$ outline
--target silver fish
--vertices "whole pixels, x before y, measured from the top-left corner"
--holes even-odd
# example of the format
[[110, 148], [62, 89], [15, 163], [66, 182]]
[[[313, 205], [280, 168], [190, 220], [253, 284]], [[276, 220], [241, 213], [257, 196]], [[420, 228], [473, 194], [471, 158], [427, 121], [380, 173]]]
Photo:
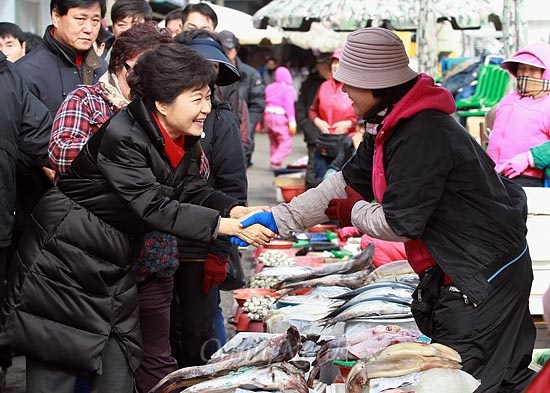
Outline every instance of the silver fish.
[[344, 310], [335, 316], [326, 319], [326, 324], [330, 326], [335, 324], [338, 322], [343, 322], [352, 319], [364, 317], [370, 317], [396, 315], [403, 316], [410, 315], [411, 313], [410, 305], [404, 304], [400, 301], [391, 301], [394, 299], [387, 297], [383, 297], [379, 298], [375, 298], [364, 301]]
[[289, 276], [284, 279], [284, 282], [281, 282], [278, 287], [286, 287], [284, 283], [303, 281], [326, 276], [340, 274], [347, 274], [367, 270], [371, 272], [375, 270], [372, 262], [374, 254], [374, 244], [369, 244], [365, 249], [350, 259], [339, 262], [326, 264], [320, 267], [312, 269], [310, 272]]
[[234, 353], [220, 358], [213, 359], [205, 365], [182, 368], [175, 371], [162, 378], [148, 393], [156, 392], [163, 386], [167, 384], [172, 384], [177, 382], [179, 387], [192, 385], [202, 378], [205, 379], [225, 374], [231, 371], [235, 371], [241, 367], [263, 365], [290, 360], [298, 353], [301, 347], [301, 339], [299, 331], [292, 325], [286, 333], [275, 337], [265, 343], [255, 348], [238, 353]]
[[[261, 389], [264, 391], [281, 391], [287, 393], [308, 393], [308, 388], [302, 371], [290, 364], [285, 362], [271, 364], [264, 367], [255, 367], [203, 382], [192, 386], [182, 391], [182, 393], [229, 393], [234, 392], [236, 388], [251, 389]], [[174, 389], [178, 388], [175, 384]]]
[[344, 300], [349, 300], [368, 290], [380, 288], [387, 288], [392, 290], [397, 289], [407, 290], [414, 291], [416, 287], [412, 285], [398, 281], [381, 281], [377, 282], [374, 282], [361, 287], [354, 290], [348, 291], [338, 295], [330, 297], [333, 299]]

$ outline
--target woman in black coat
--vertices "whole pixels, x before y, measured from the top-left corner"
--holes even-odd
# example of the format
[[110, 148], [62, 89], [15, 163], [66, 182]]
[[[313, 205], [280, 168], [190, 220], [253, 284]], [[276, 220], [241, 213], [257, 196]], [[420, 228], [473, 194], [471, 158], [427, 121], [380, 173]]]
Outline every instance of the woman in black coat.
[[92, 371], [91, 392], [133, 392], [132, 372], [139, 366], [141, 348], [135, 275], [132, 265], [142, 245], [143, 234], [154, 229], [195, 241], [210, 242], [219, 235], [235, 236], [252, 245], [264, 244], [275, 234], [262, 226], [242, 229], [238, 219], [253, 209], [242, 206], [242, 202], [208, 187], [199, 172], [200, 154], [199, 138], [203, 130], [203, 122], [211, 108], [209, 83], [215, 76], [212, 65], [191, 49], [177, 44], [164, 44], [142, 56], [128, 77], [133, 101], [115, 115], [92, 137], [72, 164], [70, 171], [59, 179], [57, 186], [42, 198], [33, 214], [32, 224], [27, 228], [17, 254], [13, 280], [2, 313], [0, 344], [6, 344], [27, 357], [27, 392], [73, 392], [76, 373], [81, 370]]

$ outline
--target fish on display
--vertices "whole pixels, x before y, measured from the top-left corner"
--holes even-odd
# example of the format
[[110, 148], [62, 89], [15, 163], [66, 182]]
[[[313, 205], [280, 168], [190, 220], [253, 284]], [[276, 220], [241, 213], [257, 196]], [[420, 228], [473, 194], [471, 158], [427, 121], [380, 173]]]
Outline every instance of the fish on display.
[[233, 393], [237, 388], [248, 389], [262, 389], [262, 391], [281, 391], [287, 393], [308, 393], [309, 391], [305, 380], [303, 371], [286, 362], [280, 362], [261, 367], [257, 367], [247, 368], [241, 371], [199, 383], [183, 390], [182, 393]]
[[399, 281], [399, 277], [402, 276], [417, 275], [414, 271], [407, 260], [401, 260], [397, 261], [394, 261], [380, 266], [373, 271], [367, 279], [364, 284], [375, 282], [393, 280]]
[[242, 367], [249, 366], [255, 366], [287, 361], [296, 356], [301, 348], [301, 339], [299, 331], [296, 327], [292, 326], [284, 334], [276, 336], [255, 348], [213, 359], [210, 359], [208, 363], [204, 365], [182, 368], [175, 371], [162, 378], [148, 393], [157, 392], [163, 386], [169, 384], [168, 388], [161, 391], [163, 392], [169, 392], [177, 387], [179, 388], [196, 384], [210, 378], [226, 374], [231, 371], [235, 371]]
[[[376, 296], [366, 297], [362, 299], [358, 300], [353, 303], [349, 302], [342, 305], [334, 308], [324, 319], [330, 319], [334, 318], [338, 315], [345, 311], [362, 303], [366, 302], [379, 301], [383, 301], [401, 304], [406, 306], [410, 306], [412, 300], [407, 299], [396, 296], [388, 295], [382, 295]], [[369, 314], [364, 316], [367, 317], [373, 315], [387, 315], [387, 313], [382, 314]]]
[[352, 273], [360, 271], [367, 271], [372, 272], [375, 270], [372, 262], [374, 254], [374, 244], [369, 244], [365, 249], [348, 260], [332, 263], [328, 263], [320, 267], [313, 268], [310, 272], [303, 273], [286, 277], [284, 281], [280, 283], [279, 287], [283, 286], [285, 283], [303, 281], [312, 279], [331, 275]]
[[372, 290], [380, 288], [387, 288], [391, 290], [408, 290], [413, 292], [417, 288], [412, 285], [398, 281], [382, 281], [370, 283], [359, 288], [342, 293], [331, 297], [332, 299], [345, 300], [349, 300], [353, 298], [366, 291]]
[[312, 363], [313, 368], [308, 379], [308, 386], [312, 387], [321, 367], [334, 360], [355, 360], [369, 357], [379, 352], [387, 347], [397, 343], [417, 341], [420, 334], [416, 332], [401, 327], [397, 325], [380, 325], [370, 328], [360, 328], [340, 336], [321, 342], [322, 346]]
[[368, 270], [365, 270], [347, 274], [333, 274], [325, 276], [286, 284], [282, 287], [283, 289], [322, 286], [340, 286], [354, 289], [364, 285], [364, 280], [366, 280], [370, 273]]
[[455, 350], [447, 346], [440, 344], [431, 344], [415, 342], [401, 343], [388, 346], [377, 354], [367, 358], [358, 360], [351, 369], [346, 380], [346, 393], [360, 393], [369, 388], [369, 380], [376, 378], [389, 377], [397, 377], [413, 373], [436, 368], [461, 369], [461, 357]]
[[403, 317], [412, 316], [411, 312], [410, 305], [398, 298], [386, 297], [375, 297], [367, 300], [345, 309], [333, 316], [334, 311], [329, 314], [324, 318], [324, 322], [330, 327], [338, 322], [344, 322], [348, 320], [359, 318], [364, 318], [389, 317], [390, 315], [394, 317]]
[[412, 294], [413, 292], [408, 289], [404, 290], [399, 289], [395, 290], [388, 289], [387, 287], [382, 287], [366, 291], [360, 294], [341, 305], [335, 307], [335, 310], [326, 317], [333, 317], [337, 315], [341, 312], [362, 302], [371, 300], [376, 298], [382, 300], [386, 299], [390, 301], [398, 302], [411, 305], [412, 301]]

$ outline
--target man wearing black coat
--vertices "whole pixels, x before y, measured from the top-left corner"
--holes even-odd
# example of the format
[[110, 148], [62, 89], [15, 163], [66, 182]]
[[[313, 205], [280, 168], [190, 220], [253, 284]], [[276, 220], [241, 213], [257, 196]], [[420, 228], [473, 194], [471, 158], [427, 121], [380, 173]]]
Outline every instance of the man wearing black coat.
[[[101, 25], [101, 19], [105, 16], [106, 8], [105, 0], [51, 0], [50, 5], [52, 24], [46, 28], [43, 38], [43, 42], [27, 55], [18, 60], [16, 64], [29, 89], [49, 110], [53, 119], [67, 94], [81, 84], [94, 84], [107, 70], [107, 63], [97, 55], [92, 46], [98, 36]], [[46, 177], [41, 167], [36, 165], [33, 160], [24, 154], [18, 156], [17, 175], [17, 213], [16, 227], [18, 233], [22, 231], [35, 205], [45, 192], [53, 186], [53, 172]]]
[[[19, 149], [38, 164], [44, 166], [48, 165], [48, 143], [52, 119], [47, 109], [34, 95], [30, 93], [16, 67], [8, 61], [4, 53], [0, 52], [0, 116], [0, 123], [2, 127], [0, 134], [0, 199], [2, 203], [0, 211], [0, 297], [3, 298], [6, 276], [11, 249], [16, 193], [15, 177], [17, 153]], [[11, 360], [8, 351], [0, 351], [0, 366], [5, 369], [10, 366]]]
[[318, 183], [314, 166], [314, 160], [317, 138], [320, 132], [318, 128], [312, 122], [309, 117], [309, 109], [321, 84], [330, 77], [330, 68], [328, 62], [331, 53], [322, 53], [317, 56], [315, 68], [308, 76], [301, 86], [296, 104], [296, 110], [297, 130], [303, 132], [304, 136], [304, 141], [307, 145], [308, 157], [308, 166], [306, 170], [306, 189], [315, 187]]

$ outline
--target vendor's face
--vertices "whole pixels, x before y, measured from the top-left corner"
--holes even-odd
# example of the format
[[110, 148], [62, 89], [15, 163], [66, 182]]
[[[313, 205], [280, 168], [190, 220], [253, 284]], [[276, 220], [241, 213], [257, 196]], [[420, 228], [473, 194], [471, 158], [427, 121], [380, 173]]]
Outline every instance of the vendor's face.
[[544, 70], [538, 67], [533, 66], [521, 63], [519, 63], [518, 66], [516, 76], [517, 74], [517, 77], [523, 76], [527, 76], [533, 78], [542, 79], [542, 75]]
[[348, 95], [353, 102], [353, 106], [355, 115], [359, 116], [363, 116], [372, 110], [381, 100], [381, 98], [377, 98], [373, 96], [372, 90], [354, 87], [344, 84], [343, 91], [348, 94]]
[[63, 44], [71, 48], [77, 52], [84, 52], [90, 49], [97, 38], [101, 24], [101, 11], [99, 3], [95, 3], [94, 5], [86, 8], [80, 7], [70, 8], [66, 14], [61, 16], [55, 8], [52, 12], [52, 22], [55, 28], [54, 37]]
[[159, 119], [172, 139], [176, 139], [183, 135], [200, 136], [203, 131], [203, 127], [207, 114], [211, 111], [210, 90], [209, 86], [182, 91], [171, 104], [156, 102], [157, 109], [161, 115]]

